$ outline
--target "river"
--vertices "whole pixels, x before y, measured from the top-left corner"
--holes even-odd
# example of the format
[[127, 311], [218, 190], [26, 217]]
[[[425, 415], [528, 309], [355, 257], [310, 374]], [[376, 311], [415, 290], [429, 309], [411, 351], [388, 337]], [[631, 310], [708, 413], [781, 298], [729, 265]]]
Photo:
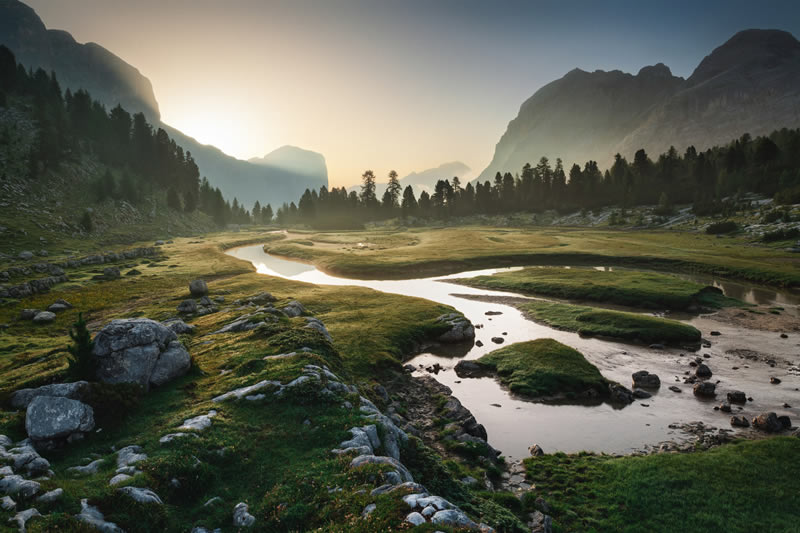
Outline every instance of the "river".
[[[672, 424], [698, 421], [735, 431], [729, 424], [730, 415], [712, 409], [721, 402], [727, 390], [741, 389], [754, 398], [741, 413], [751, 416], [763, 411], [774, 411], [797, 418], [800, 405], [797, 338], [781, 340], [776, 333], [753, 330], [744, 330], [714, 321], [713, 316], [685, 317], [683, 321], [695, 325], [713, 345], [696, 353], [674, 349], [654, 350], [644, 346], [583, 337], [529, 321], [514, 307], [462, 298], [457, 295], [524, 296], [514, 293], [471, 288], [447, 280], [486, 275], [511, 269], [488, 269], [427, 278], [403, 280], [364, 280], [333, 277], [310, 265], [272, 256], [264, 252], [261, 244], [228, 250], [226, 254], [253, 263], [257, 273], [320, 285], [357, 286], [388, 293], [419, 297], [454, 307], [480, 328], [476, 330], [476, 339], [483, 342], [482, 348], [474, 344], [464, 355], [451, 356], [435, 350], [417, 355], [409, 361], [420, 372], [437, 361], [445, 369], [433, 377], [452, 389], [453, 393], [487, 429], [490, 444], [512, 460], [528, 456], [528, 447], [537, 442], [545, 451], [626, 453], [669, 440], [678, 441], [687, 437], [681, 430], [669, 428]], [[475, 359], [499, 347], [491, 341], [491, 337], [504, 337], [503, 345], [541, 338], [553, 338], [578, 350], [608, 378], [630, 387], [632, 372], [647, 370], [660, 376], [663, 385], [652, 397], [621, 408], [604, 403], [597, 405], [553, 405], [528, 401], [513, 395], [492, 378], [460, 379], [452, 369], [461, 358]], [[797, 295], [710, 279], [703, 279], [722, 288], [729, 295], [772, 305], [781, 305], [795, 315], [800, 299]], [[709, 354], [707, 362], [714, 373], [718, 394], [716, 401], [697, 399], [680, 378], [692, 368], [687, 364], [699, 354]], [[770, 354], [779, 363], [774, 367], [726, 353], [733, 349], [745, 349]], [[770, 384], [771, 375], [784, 381], [778, 386]], [[677, 394], [667, 388], [675, 384], [683, 391]], [[711, 329], [721, 332], [719, 337], [708, 337]], [[487, 310], [503, 313], [487, 317]], [[782, 407], [788, 402], [792, 408]]]

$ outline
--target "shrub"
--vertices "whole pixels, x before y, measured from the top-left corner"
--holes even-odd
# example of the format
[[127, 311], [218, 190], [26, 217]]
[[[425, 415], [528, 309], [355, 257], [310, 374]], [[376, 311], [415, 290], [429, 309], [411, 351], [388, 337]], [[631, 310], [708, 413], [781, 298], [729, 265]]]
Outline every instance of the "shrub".
[[800, 203], [800, 184], [791, 188], [788, 188], [780, 191], [775, 194], [774, 199], [775, 203], [782, 205], [791, 205]]
[[710, 224], [706, 229], [706, 233], [714, 235], [731, 233], [736, 231], [740, 228], [737, 223], [732, 221], [723, 221]]
[[771, 232], [765, 233], [762, 237], [762, 242], [773, 242], [794, 239], [800, 237], [800, 229], [796, 228], [792, 228], [790, 229], [781, 229]]
[[78, 318], [69, 332], [70, 337], [74, 343], [69, 345], [67, 349], [69, 353], [68, 360], [68, 373], [76, 380], [93, 380], [95, 373], [94, 362], [92, 353], [94, 342], [83, 318], [80, 312]]
[[84, 212], [79, 222], [80, 227], [86, 232], [90, 234], [93, 229], [93, 224], [92, 220], [91, 215], [88, 210]]

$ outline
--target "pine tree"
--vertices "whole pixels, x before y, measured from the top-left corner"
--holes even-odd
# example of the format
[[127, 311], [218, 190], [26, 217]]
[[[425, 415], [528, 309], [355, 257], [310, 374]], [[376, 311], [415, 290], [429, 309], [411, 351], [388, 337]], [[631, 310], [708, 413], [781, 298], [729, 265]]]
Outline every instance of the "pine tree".
[[181, 201], [176, 190], [172, 187], [170, 187], [167, 192], [167, 204], [169, 208], [176, 210], [181, 210]]
[[273, 215], [274, 217], [273, 210], [271, 204], [267, 204], [261, 211], [261, 219], [262, 223], [266, 224], [270, 224], [273, 220]]
[[73, 342], [67, 348], [69, 354], [68, 359], [68, 371], [72, 378], [76, 380], [93, 380], [95, 377], [95, 370], [93, 357], [92, 353], [94, 342], [83, 318], [80, 312], [78, 319], [70, 329], [69, 335]]

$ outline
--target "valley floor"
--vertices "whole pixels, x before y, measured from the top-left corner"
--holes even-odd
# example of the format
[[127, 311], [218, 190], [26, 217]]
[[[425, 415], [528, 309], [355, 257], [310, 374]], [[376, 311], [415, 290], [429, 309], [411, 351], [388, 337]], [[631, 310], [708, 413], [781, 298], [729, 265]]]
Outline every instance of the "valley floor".
[[[325, 233], [290, 233], [281, 239], [265, 229], [179, 238], [156, 247], [151, 255], [65, 268], [68, 280], [24, 299], [8, 299], [0, 308], [0, 393], [4, 400], [0, 431], [16, 443], [25, 438], [25, 412], [12, 409], [7, 401], [13, 391], [65, 380], [68, 329], [82, 312], [94, 334], [113, 319], [146, 317], [160, 322], [180, 316], [196, 328], [179, 336], [193, 358], [187, 375], [138, 397], [122, 398], [112, 390], [95, 403], [99, 431], [56, 451], [42, 452], [53, 471], [22, 474], [41, 483], [38, 495], [61, 487], [64, 495], [50, 502], [14, 494], [17, 508], [0, 511], [0, 527], [17, 528], [6, 520], [33, 506], [44, 517], [29, 520], [27, 531], [86, 531], [81, 500], [127, 531], [235, 530], [234, 507], [244, 502], [256, 531], [395, 531], [411, 526], [403, 521], [415, 508], [404, 498], [423, 489], [410, 483], [384, 492], [374, 490], [406, 472], [432, 496], [442, 496], [478, 529], [484, 523], [498, 531], [546, 531], [544, 515], [553, 516], [553, 531], [791, 530], [800, 518], [800, 510], [788, 503], [799, 490], [796, 458], [800, 452], [800, 438], [780, 437], [722, 444], [702, 432], [691, 453], [664, 453], [638, 457], [550, 454], [510, 465], [495, 456], [478, 420], [433, 377], [410, 374], [401, 365], [448, 330], [439, 318], [455, 310], [428, 300], [348, 286], [314, 285], [256, 273], [251, 265], [223, 253], [232, 246], [263, 243], [268, 252], [304, 261], [336, 274], [364, 278], [408, 278], [507, 265], [542, 264], [615, 265], [669, 269], [789, 286], [800, 285], [800, 257], [780, 249], [746, 245], [740, 240], [674, 232], [623, 232], [603, 230], [477, 228]], [[402, 464], [351, 464], [355, 453], [333, 454], [368, 424], [378, 425], [377, 442], [366, 441], [371, 456], [397, 455]], [[178, 315], [176, 308], [189, 298], [188, 284], [199, 277], [209, 283], [209, 314]], [[301, 316], [270, 321], [261, 293], [274, 295], [274, 309], [284, 309], [295, 300], [330, 333], [330, 341]], [[59, 298], [73, 305], [45, 325], [18, 318], [22, 309], [45, 309]], [[121, 467], [118, 450], [134, 445], [145, 456], [118, 485], [108, 485]], [[264, 382], [278, 383], [262, 391], [287, 390], [251, 400], [213, 401], [221, 395]], [[183, 432], [186, 420], [216, 411], [195, 437], [161, 441], [166, 435]], [[142, 503], [121, 497], [119, 487], [151, 488], [163, 503]], [[11, 443], [5, 443], [0, 459], [19, 474], [25, 469]], [[0, 270], [41, 261], [56, 263], [64, 259], [55, 253], [44, 259], [6, 261]], [[420, 531], [455, 531], [458, 521], [421, 525]], [[788, 331], [796, 338], [797, 316], [776, 311]], [[120, 267], [120, 279], [100, 279], [108, 265]], [[85, 475], [69, 468], [95, 464]], [[288, 386], [306, 375], [303, 387]]]

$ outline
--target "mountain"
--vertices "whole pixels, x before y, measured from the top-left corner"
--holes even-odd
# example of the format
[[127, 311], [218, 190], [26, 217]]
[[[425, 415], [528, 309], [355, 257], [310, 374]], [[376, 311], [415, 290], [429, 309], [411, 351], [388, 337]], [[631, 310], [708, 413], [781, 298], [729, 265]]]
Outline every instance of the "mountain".
[[461, 180], [462, 184], [466, 184], [466, 178], [471, 171], [470, 167], [459, 161], [455, 161], [442, 164], [437, 167], [417, 172], [413, 172], [401, 178], [400, 183], [404, 188], [410, 184], [418, 195], [422, 189], [433, 191], [438, 180], [447, 179], [451, 179], [456, 176]]
[[328, 178], [326, 162], [324, 156], [320, 153], [289, 145], [285, 145], [273, 151], [261, 158], [251, 158], [247, 162], [269, 168], [275, 173], [286, 173], [293, 176], [305, 176], [319, 181], [326, 184]]
[[776, 30], [746, 30], [738, 33], [704, 59], [688, 79], [673, 76], [669, 68], [662, 64], [642, 68], [636, 76], [616, 70], [588, 72], [576, 69], [536, 91], [521, 107], [497, 145], [493, 159], [480, 176], [481, 180], [492, 179], [496, 172], [518, 172], [526, 162], [535, 163], [543, 154], [552, 160], [561, 156], [566, 167], [592, 159], [604, 166], [608, 166], [616, 152], [630, 159], [636, 150], [643, 147], [651, 156], [666, 151], [672, 144], [681, 151], [690, 145], [702, 150], [745, 133], [753, 135], [767, 134], [775, 129], [800, 126], [800, 43], [789, 33]]
[[229, 156], [214, 146], [202, 144], [184, 133], [161, 122], [159, 108], [150, 81], [135, 68], [98, 44], [92, 43], [80, 44], [66, 31], [47, 29], [33, 9], [17, 0], [0, 0], [0, 43], [12, 50], [20, 63], [30, 68], [42, 68], [55, 71], [63, 88], [88, 90], [92, 96], [110, 108], [120, 104], [130, 112], [141, 112], [157, 127], [163, 127], [176, 142], [192, 154], [200, 169], [202, 175], [207, 177], [213, 186], [218, 186], [227, 198], [237, 198], [248, 208], [257, 200], [264, 204], [278, 205], [283, 202], [296, 200], [306, 188], [317, 188], [327, 184], [327, 173], [311, 175], [251, 163]]

